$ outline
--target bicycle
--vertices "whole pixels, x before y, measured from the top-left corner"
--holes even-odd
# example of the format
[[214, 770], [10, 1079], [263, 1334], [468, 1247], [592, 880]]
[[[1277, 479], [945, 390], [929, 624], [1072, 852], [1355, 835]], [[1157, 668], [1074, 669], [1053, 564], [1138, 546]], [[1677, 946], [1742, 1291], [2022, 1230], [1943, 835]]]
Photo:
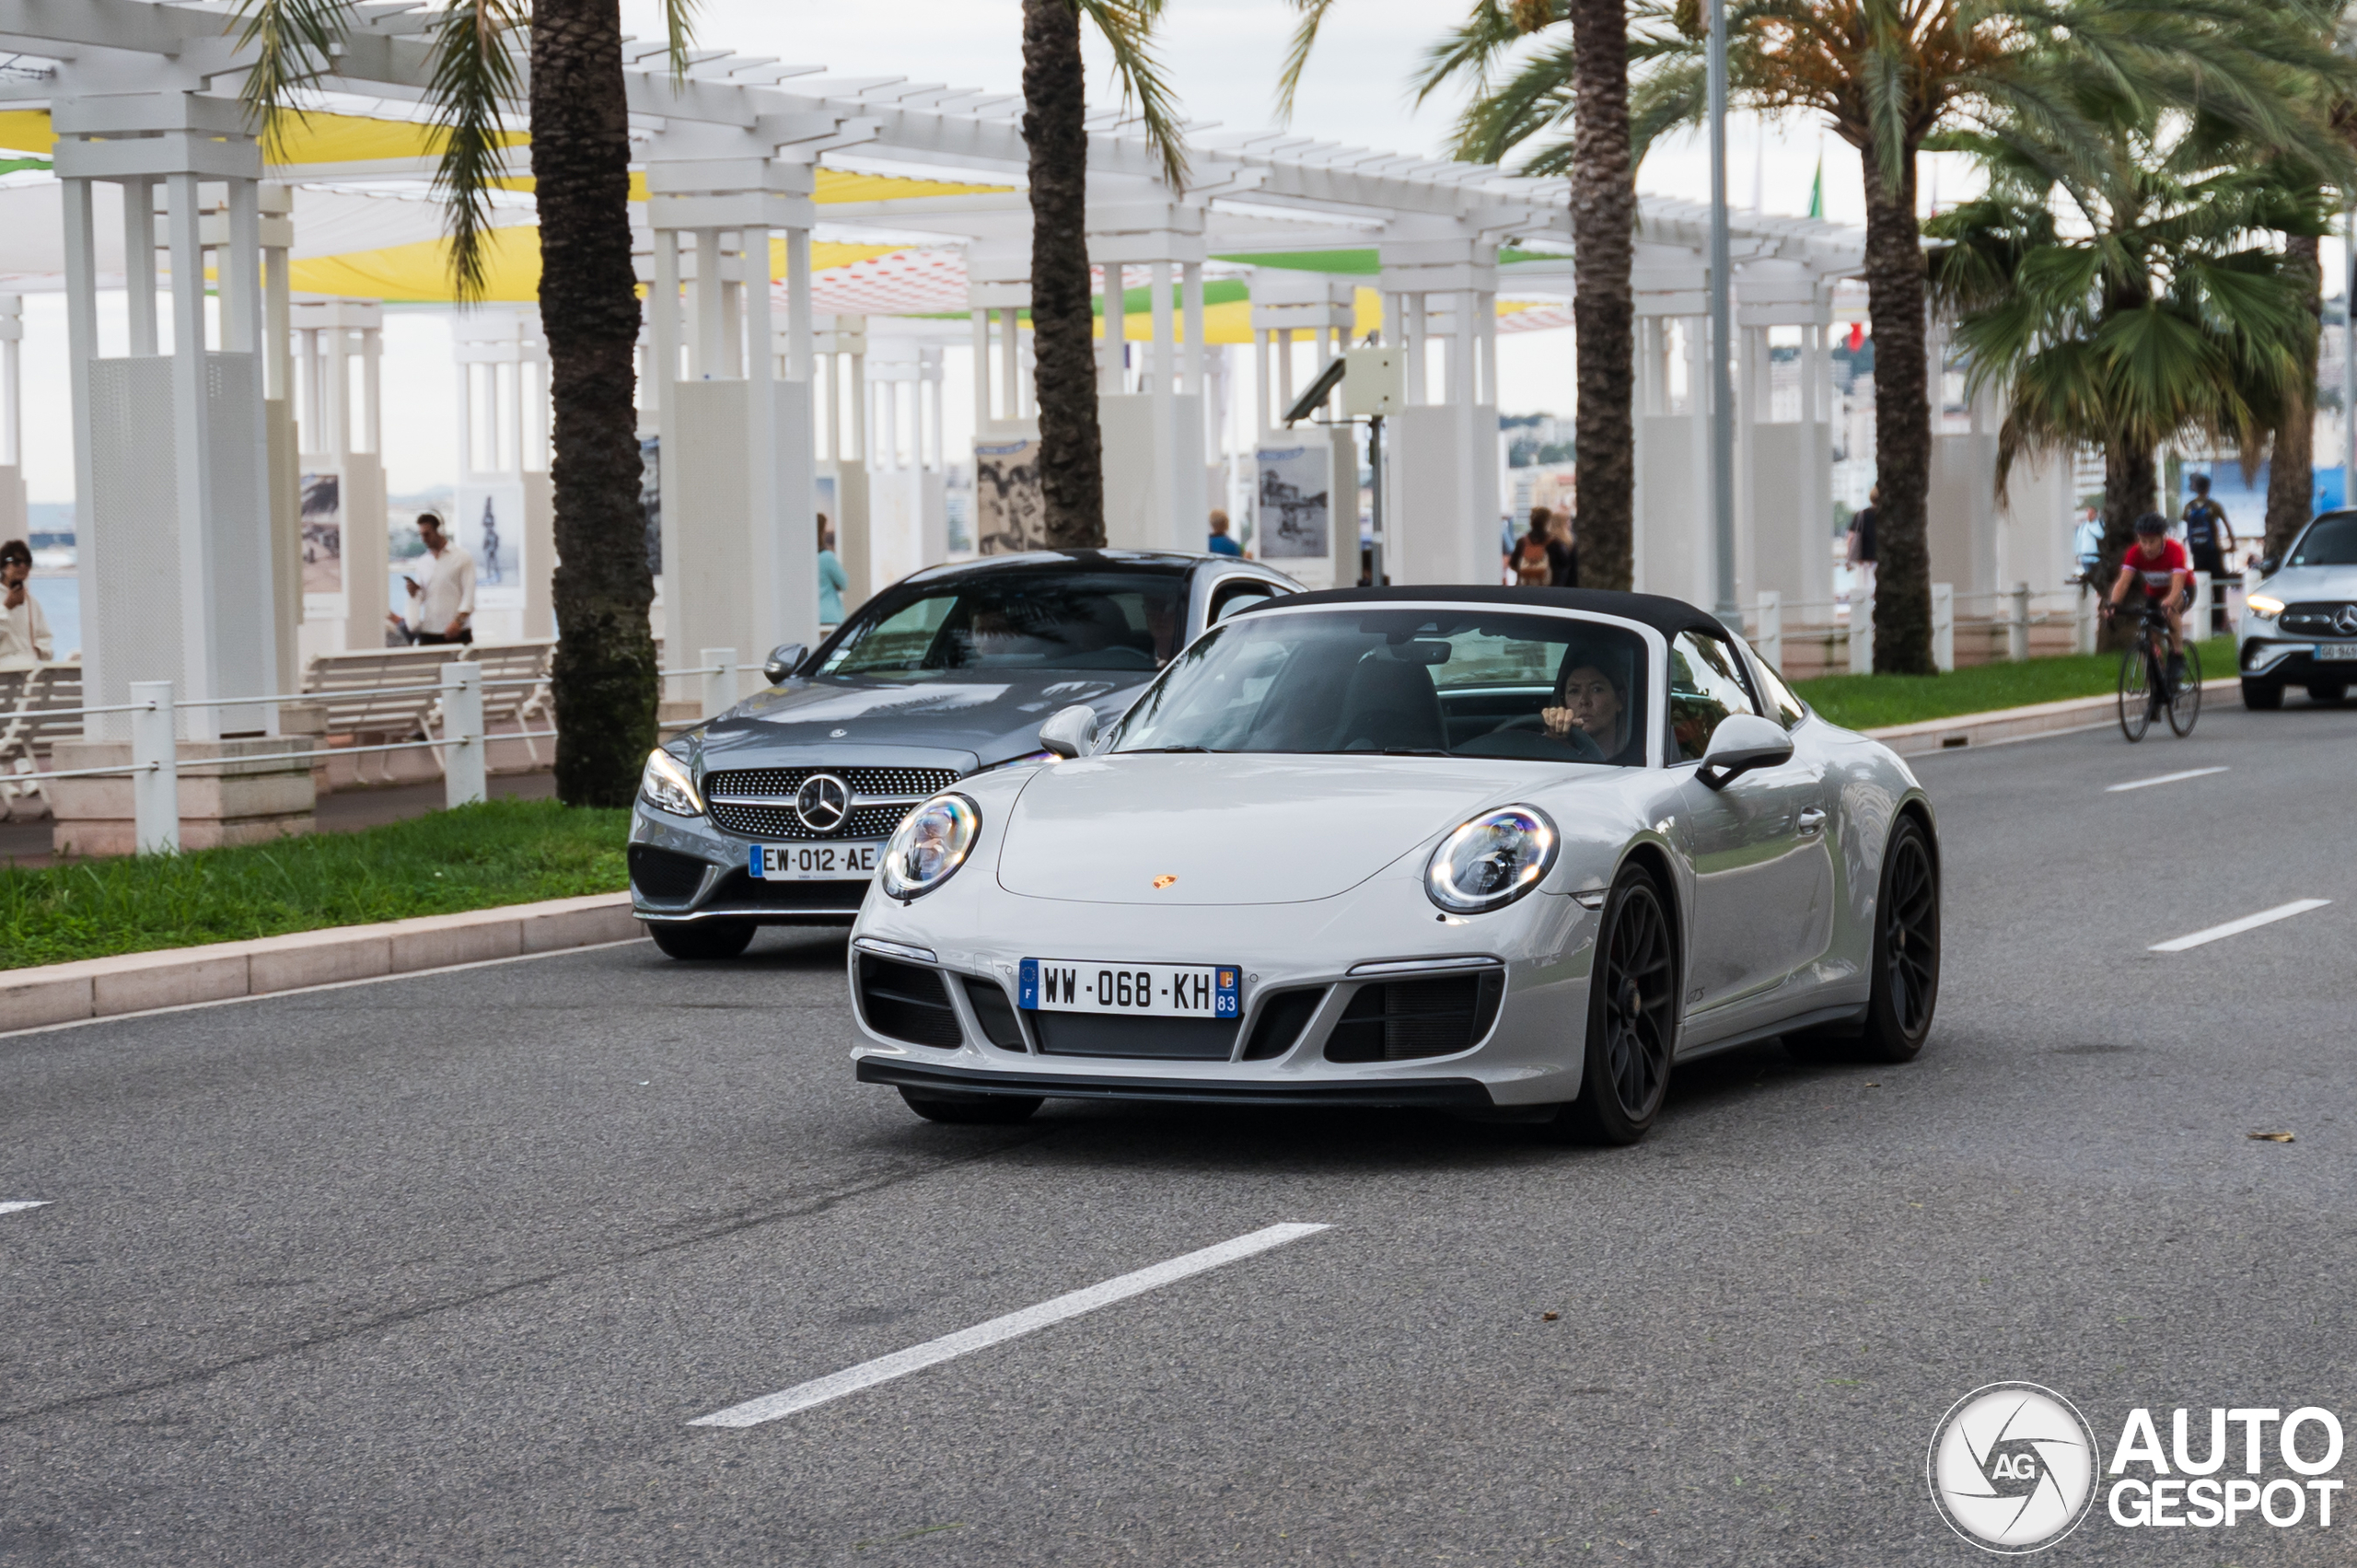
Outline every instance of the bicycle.
[[2173, 679], [2169, 670], [2167, 617], [2159, 604], [2147, 596], [2134, 643], [2123, 651], [2118, 693], [2118, 715], [2122, 733], [2131, 744], [2141, 741], [2156, 714], [2165, 715], [2170, 730], [2180, 738], [2190, 735], [2198, 720], [2202, 682], [2199, 652], [2189, 642], [2179, 651], [2184, 666], [2183, 676]]

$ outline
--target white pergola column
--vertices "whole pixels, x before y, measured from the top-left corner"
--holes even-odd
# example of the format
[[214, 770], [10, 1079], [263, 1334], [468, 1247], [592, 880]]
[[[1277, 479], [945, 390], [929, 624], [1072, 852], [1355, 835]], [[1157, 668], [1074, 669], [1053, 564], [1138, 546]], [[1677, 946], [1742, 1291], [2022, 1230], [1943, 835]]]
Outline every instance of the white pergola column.
[[[1255, 552], [1314, 587], [1353, 587], [1359, 568], [1356, 435], [1348, 424], [1299, 424], [1287, 432], [1279, 425], [1295, 400], [1288, 372], [1275, 399], [1270, 395], [1268, 360], [1271, 342], [1288, 345], [1295, 333], [1309, 334], [1318, 350], [1312, 378], [1347, 339], [1354, 322], [1355, 285], [1351, 280], [1289, 269], [1258, 267], [1250, 274], [1249, 297], [1258, 363], [1253, 462], [1250, 468]], [[1323, 541], [1301, 526], [1300, 498], [1322, 494], [1327, 497]], [[1293, 502], [1294, 529], [1286, 529], [1287, 502]], [[1323, 412], [1329, 419], [1338, 400], [1329, 399]], [[1278, 351], [1289, 361], [1290, 348]]]
[[[287, 338], [302, 345], [291, 366], [299, 416], [300, 523], [304, 563], [304, 654], [382, 647], [389, 598], [387, 494], [382, 460], [379, 382], [383, 308], [378, 301], [338, 299], [294, 303], [286, 311]], [[319, 552], [332, 548], [338, 566], [331, 575], [317, 571]], [[337, 586], [313, 591], [308, 582], [331, 575]], [[353, 388], [354, 366], [360, 371], [356, 406]]]
[[1162, 201], [1093, 203], [1090, 212], [1090, 259], [1105, 271], [1105, 319], [1109, 343], [1124, 316], [1120, 280], [1126, 268], [1142, 270], [1152, 296], [1142, 390], [1131, 394], [1100, 379], [1099, 423], [1105, 444], [1105, 503], [1108, 542], [1116, 548], [1202, 550], [1209, 513], [1199, 343], [1185, 356], [1191, 367], [1181, 371], [1173, 287], [1193, 268], [1199, 299], [1201, 265], [1206, 255], [1202, 210]]
[[[656, 278], [653, 301], [663, 452], [659, 476], [664, 539], [667, 658], [677, 666], [680, 650], [732, 645], [755, 656], [784, 642], [816, 643], [819, 626], [811, 383], [813, 343], [807, 235], [815, 217], [813, 168], [780, 159], [652, 157], [646, 166]], [[785, 376], [779, 377], [772, 312], [772, 234], [784, 239], [787, 293]], [[689, 330], [681, 331], [679, 287], [690, 285]], [[691, 247], [693, 275], [681, 278], [681, 246]], [[676, 344], [683, 335], [690, 353], [682, 376]]]
[[[174, 91], [54, 99], [55, 168], [63, 188], [87, 701], [104, 706], [127, 702], [132, 680], [172, 679], [183, 700], [268, 694], [279, 689], [277, 569], [272, 548], [261, 325], [260, 149], [236, 100]], [[124, 185], [131, 352], [122, 358], [99, 354], [92, 185], [104, 180]], [[275, 732], [274, 708], [243, 705], [183, 709], [183, 732], [197, 739]], [[160, 355], [156, 302], [154, 191], [165, 190], [172, 307], [171, 353]], [[224, 192], [226, 219], [211, 247], [202, 229], [205, 187]], [[97, 715], [85, 731], [94, 739], [128, 739], [124, 715]], [[208, 324], [206, 250], [217, 270], [218, 327]]]
[[[478, 643], [544, 639], [555, 636], [552, 585], [554, 567], [553, 500], [549, 470], [549, 357], [536, 307], [497, 305], [459, 312], [454, 330], [460, 474], [449, 523], [453, 541], [474, 556], [477, 571], [476, 610], [472, 623]], [[317, 401], [324, 431], [349, 431], [348, 393], [337, 385]], [[336, 348], [322, 363], [322, 387], [336, 377], [330, 366], [348, 364], [352, 348], [348, 332], [322, 334]]]
[[815, 386], [825, 412], [824, 435], [814, 470], [819, 510], [828, 514], [847, 583], [840, 596], [846, 613], [861, 605], [871, 593], [870, 488], [866, 445], [867, 342], [865, 317], [838, 315], [820, 319], [814, 343], [820, 369]]
[[29, 509], [23, 475], [21, 356], [23, 328], [21, 296], [0, 294], [0, 537], [21, 538], [28, 533]]
[[[1400, 323], [1407, 405], [1390, 423], [1387, 455], [1393, 485], [1387, 505], [1387, 575], [1396, 583], [1488, 584], [1496, 582], [1500, 509], [1497, 413], [1493, 374], [1486, 368], [1497, 284], [1496, 235], [1457, 220], [1400, 219], [1387, 226], [1378, 245], [1383, 292], [1399, 305], [1386, 321]], [[1443, 355], [1441, 401], [1432, 401], [1430, 358], [1435, 342]]]

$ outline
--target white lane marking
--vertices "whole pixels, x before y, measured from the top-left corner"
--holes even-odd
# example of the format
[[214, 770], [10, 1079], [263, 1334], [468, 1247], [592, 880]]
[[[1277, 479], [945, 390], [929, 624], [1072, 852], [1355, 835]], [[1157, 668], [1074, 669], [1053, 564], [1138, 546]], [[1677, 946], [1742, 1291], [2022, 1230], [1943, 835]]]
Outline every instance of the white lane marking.
[[1329, 1228], [1323, 1224], [1283, 1223], [1093, 1285], [822, 1377], [688, 1422], [690, 1425], [743, 1428], [772, 1421], [981, 1349], [988, 1347]]
[[0, 1214], [7, 1214], [48, 1205], [52, 1201], [0, 1201]]
[[2328, 905], [2333, 900], [2306, 898], [2153, 946], [2147, 950], [2157, 952], [2179, 952]]
[[2107, 787], [2107, 793], [2123, 792], [2223, 772], [2231, 770], [2228, 765], [2219, 765], [2168, 773], [2114, 784]]

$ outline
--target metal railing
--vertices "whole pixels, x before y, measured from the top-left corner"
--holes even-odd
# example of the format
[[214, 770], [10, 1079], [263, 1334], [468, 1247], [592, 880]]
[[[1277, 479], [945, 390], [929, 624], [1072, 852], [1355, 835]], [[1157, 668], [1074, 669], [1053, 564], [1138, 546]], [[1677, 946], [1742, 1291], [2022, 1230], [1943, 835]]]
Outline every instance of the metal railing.
[[332, 757], [433, 748], [442, 752], [447, 804], [454, 807], [487, 799], [486, 748], [491, 740], [554, 737], [555, 729], [492, 736], [485, 731], [482, 697], [485, 687], [540, 684], [540, 676], [483, 681], [480, 663], [454, 662], [440, 666], [441, 679], [435, 683], [319, 693], [175, 701], [172, 681], [130, 682], [134, 702], [57, 711], [49, 716], [71, 717], [110, 714], [132, 714], [132, 762], [123, 765], [10, 774], [11, 782], [110, 776], [128, 777], [134, 784], [134, 842], [139, 853], [177, 853], [180, 846], [178, 793], [180, 764], [172, 715], [179, 711], [271, 703], [311, 703], [326, 698], [440, 692], [443, 738], [323, 749], [314, 749], [193, 760], [193, 766], [226, 769], [296, 761], [319, 763]]

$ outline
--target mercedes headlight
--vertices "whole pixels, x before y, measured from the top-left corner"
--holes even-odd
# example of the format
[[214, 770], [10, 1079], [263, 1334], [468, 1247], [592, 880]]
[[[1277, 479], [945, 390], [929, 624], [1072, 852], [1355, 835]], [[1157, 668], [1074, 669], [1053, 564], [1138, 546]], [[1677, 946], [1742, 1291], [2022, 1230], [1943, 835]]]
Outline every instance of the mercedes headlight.
[[640, 792], [642, 799], [658, 810], [682, 817], [698, 817], [704, 814], [705, 807], [685, 765], [664, 750], [657, 749], [650, 753], [643, 772]]
[[962, 795], [946, 794], [926, 801], [905, 819], [886, 847], [878, 873], [884, 891], [894, 899], [911, 900], [941, 885], [962, 865], [978, 835], [981, 819], [977, 805]]
[[2264, 621], [2274, 621], [2285, 608], [2284, 602], [2271, 596], [2263, 594], [2254, 594], [2247, 597], [2246, 606], [2255, 617]]
[[1442, 910], [1459, 914], [1480, 912], [1504, 907], [1535, 888], [1553, 867], [1561, 841], [1552, 821], [1536, 807], [1517, 805], [1489, 811], [1456, 829], [1435, 850], [1424, 873], [1428, 897]]

